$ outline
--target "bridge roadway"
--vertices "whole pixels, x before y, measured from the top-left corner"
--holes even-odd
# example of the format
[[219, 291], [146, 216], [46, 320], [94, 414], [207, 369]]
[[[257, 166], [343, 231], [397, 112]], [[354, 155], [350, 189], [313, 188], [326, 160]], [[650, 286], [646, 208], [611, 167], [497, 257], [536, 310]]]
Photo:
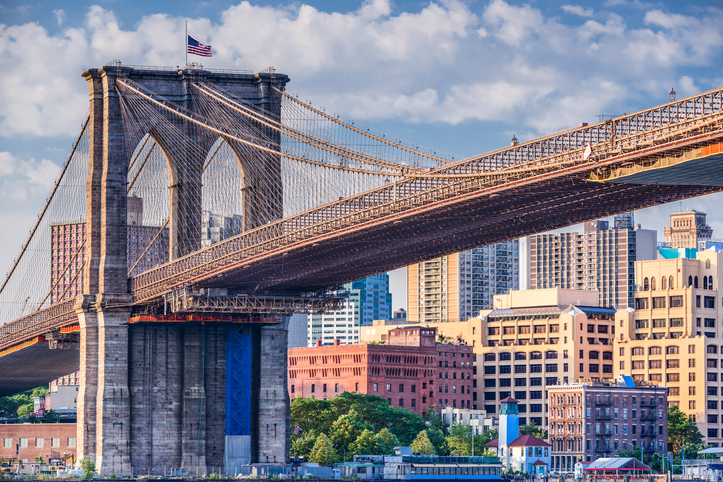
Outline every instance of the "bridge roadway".
[[[590, 126], [584, 126], [492, 152], [404, 179], [259, 227], [133, 277], [128, 282], [138, 313], [161, 313], [169, 307], [164, 300], [173, 298], [175, 313], [231, 313], [237, 300], [254, 299], [233, 296], [221, 299], [191, 296], [202, 288], [225, 288], [230, 295], [290, 293], [294, 296], [331, 290], [346, 282], [457, 251], [558, 228], [627, 211], [720, 191], [723, 187], [720, 166], [723, 135], [723, 89]], [[0, 327], [0, 395], [36, 386], [43, 381], [31, 376], [12, 377], [23, 367], [45, 363], [45, 381], [78, 369], [76, 350], [49, 349], [67, 344], [43, 341], [78, 325], [75, 301], [68, 299]], [[295, 306], [283, 306], [281, 311], [291, 312]]]
[[[241, 240], [254, 232], [221, 243], [144, 274], [140, 278], [154, 276], [170, 271], [174, 273], [161, 281], [146, 284], [133, 289], [138, 301], [153, 301], [159, 296], [187, 287], [189, 292], [202, 287], [221, 287], [240, 292], [259, 290], [307, 292], [332, 288], [349, 281], [449, 253], [563, 227], [589, 220], [723, 190], [723, 175], [718, 167], [723, 159], [723, 133], [719, 130], [680, 142], [662, 145], [640, 152], [619, 155], [604, 162], [590, 160], [564, 170], [539, 170], [522, 174], [518, 179], [500, 178], [496, 179], [474, 178], [435, 188], [433, 197], [427, 192], [390, 200], [348, 217], [317, 224], [309, 235], [301, 235], [298, 231], [276, 236], [247, 248], [238, 249]], [[51, 328], [74, 327], [77, 323], [72, 300], [54, 307], [47, 320], [35, 323], [0, 337], [0, 396], [31, 388], [78, 369], [78, 350], [52, 349], [42, 334]], [[686, 185], [675, 184], [683, 172], [687, 173]], [[129, 281], [132, 288], [139, 285], [137, 277]], [[203, 311], [203, 307], [191, 306], [190, 311]], [[337, 205], [354, 201], [342, 200]], [[661, 159], [669, 161], [661, 166]]]

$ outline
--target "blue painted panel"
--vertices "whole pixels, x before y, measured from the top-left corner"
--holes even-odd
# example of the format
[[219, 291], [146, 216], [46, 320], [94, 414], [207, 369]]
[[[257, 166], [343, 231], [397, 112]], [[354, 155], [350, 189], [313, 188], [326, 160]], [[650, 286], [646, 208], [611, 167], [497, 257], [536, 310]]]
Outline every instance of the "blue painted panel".
[[238, 327], [231, 325], [227, 327], [226, 360], [226, 416], [225, 435], [250, 435], [251, 422], [250, 418], [251, 406], [251, 374], [252, 368], [251, 335], [241, 333]]

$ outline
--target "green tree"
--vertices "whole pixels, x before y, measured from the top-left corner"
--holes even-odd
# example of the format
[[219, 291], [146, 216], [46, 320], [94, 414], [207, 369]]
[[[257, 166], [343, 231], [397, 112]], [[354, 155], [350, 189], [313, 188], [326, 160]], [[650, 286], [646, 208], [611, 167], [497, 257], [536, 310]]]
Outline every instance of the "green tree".
[[445, 439], [451, 455], [457, 455], [466, 456], [471, 455], [472, 443], [472, 439], [470, 427], [461, 423], [455, 423], [450, 426], [448, 431], [450, 435]]
[[674, 454], [674, 456], [679, 456], [682, 452], [682, 448], [686, 443], [686, 453], [689, 450], [687, 446], [689, 444], [691, 448], [703, 445], [703, 437], [696, 424], [692, 422], [688, 419], [687, 415], [680, 411], [677, 405], [672, 405], [668, 407], [668, 450]]
[[539, 439], [544, 440], [548, 439], [548, 434], [546, 430], [542, 430], [534, 421], [530, 421], [530, 422], [522, 426], [519, 431], [521, 435], [531, 435]]
[[365, 429], [349, 447], [349, 452], [350, 456], [357, 455], [378, 455], [378, 447], [375, 440], [375, 435], [370, 429]]
[[374, 440], [377, 447], [377, 455], [393, 455], [395, 446], [396, 447], [401, 445], [397, 437], [389, 430], [389, 429], [385, 428], [380, 431], [374, 436]]
[[371, 430], [373, 427], [362, 419], [359, 413], [352, 409], [346, 414], [339, 417], [332, 425], [330, 437], [335, 444], [337, 448], [345, 453], [350, 451], [350, 445], [366, 430]]
[[313, 447], [310, 459], [310, 461], [324, 465], [332, 465], [335, 463], [339, 462], [339, 456], [330, 438], [323, 433], [321, 433], [318, 437]]
[[424, 455], [428, 454], [431, 455], [435, 455], [436, 451], [434, 447], [427, 434], [427, 430], [422, 430], [417, 436], [413, 442], [411, 446], [413, 451]]
[[436, 429], [431, 427], [426, 430], [428, 438], [434, 447], [437, 455], [448, 455], [450, 454], [446, 439], [444, 433], [441, 429]]
[[290, 456], [295, 457], [303, 457], [307, 460], [310, 458], [313, 448], [317, 440], [317, 436], [314, 431], [291, 436]]
[[47, 423], [58, 423], [60, 419], [60, 417], [55, 410], [51, 409], [46, 412], [45, 413], [44, 418], [44, 422]]
[[291, 401], [290, 411], [291, 423], [293, 428], [299, 428], [305, 433], [313, 431], [317, 433], [328, 433], [331, 429], [332, 424], [336, 421], [340, 414], [335, 406], [328, 400], [318, 400], [312, 397], [306, 398], [296, 397]]
[[438, 414], [433, 406], [429, 406], [423, 414], [423, 419], [428, 427], [442, 431], [445, 436], [448, 434], [448, 425], [443, 421], [442, 417]]
[[96, 472], [96, 467], [94, 462], [88, 457], [84, 457], [80, 462], [80, 467], [83, 472], [83, 479], [92, 479]]
[[490, 430], [486, 430], [481, 434], [479, 436], [483, 447], [487, 447], [487, 444], [492, 441], [498, 439], [499, 434], [497, 429], [492, 429]]

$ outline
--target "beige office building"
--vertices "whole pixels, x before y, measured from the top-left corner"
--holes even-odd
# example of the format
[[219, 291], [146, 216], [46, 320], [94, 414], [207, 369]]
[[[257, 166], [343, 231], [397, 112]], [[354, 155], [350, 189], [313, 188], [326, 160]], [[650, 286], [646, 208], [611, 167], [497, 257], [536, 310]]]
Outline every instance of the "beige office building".
[[670, 226], [664, 229], [665, 243], [673, 248], [699, 248], [700, 244], [711, 240], [712, 234], [712, 228], [706, 224], [706, 213], [694, 211], [674, 213], [670, 215]]
[[519, 288], [519, 240], [511, 240], [487, 246], [469, 250], [407, 266], [407, 320], [411, 322], [433, 323], [443, 321], [463, 321], [475, 316], [482, 310], [492, 308], [495, 295], [508, 293]]
[[[455, 341], [463, 341], [472, 346], [475, 354], [472, 409], [486, 410], [490, 416], [495, 416], [499, 400], [509, 397], [519, 400], [520, 424], [532, 421], [547, 428], [547, 389], [551, 386], [581, 380], [613, 378], [613, 346], [615, 309], [598, 306], [599, 297], [597, 291], [553, 289], [514, 291], [507, 295], [497, 295], [494, 299], [494, 309], [482, 311], [479, 316], [463, 322], [441, 323], [423, 323], [424, 326], [436, 327], [440, 335]], [[361, 342], [384, 341], [390, 328], [380, 323], [370, 327], [362, 327]]]
[[642, 261], [636, 263], [636, 282], [638, 290], [635, 299], [634, 309], [620, 310], [616, 315], [617, 334], [615, 352], [615, 375], [631, 375], [636, 379], [664, 385], [669, 388], [669, 402], [676, 405], [697, 423], [707, 442], [716, 446], [723, 442], [721, 430], [721, 370], [723, 366], [723, 330], [718, 285], [723, 269], [723, 253], [711, 249], [699, 252], [696, 259], [683, 258]]

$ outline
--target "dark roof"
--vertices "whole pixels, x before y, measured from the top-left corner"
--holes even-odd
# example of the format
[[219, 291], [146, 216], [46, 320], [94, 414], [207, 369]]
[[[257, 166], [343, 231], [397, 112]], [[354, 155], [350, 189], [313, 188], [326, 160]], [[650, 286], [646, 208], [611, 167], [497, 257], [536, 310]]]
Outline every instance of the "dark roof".
[[532, 464], [534, 466], [547, 466], [548, 464], [539, 459]]
[[508, 397], [499, 401], [501, 402], [499, 403], [517, 403], [519, 402], [515, 399], [510, 397]]
[[507, 446], [512, 447], [529, 447], [533, 446], [542, 447], [551, 447], [551, 444], [545, 441], [531, 435], [522, 435], [517, 438], [511, 443]]
[[522, 315], [559, 314], [563, 313], [563, 308], [558, 306], [546, 306], [542, 307], [515, 308], [499, 309], [493, 311], [486, 316], [491, 317], [509, 316]]
[[586, 314], [610, 315], [615, 316], [616, 310], [612, 308], [600, 307], [595, 307], [579, 306], [575, 305], [575, 307], [581, 311]]
[[486, 444], [487, 446], [488, 447], [498, 447], [499, 441], [499, 439], [495, 439], [490, 441]]

